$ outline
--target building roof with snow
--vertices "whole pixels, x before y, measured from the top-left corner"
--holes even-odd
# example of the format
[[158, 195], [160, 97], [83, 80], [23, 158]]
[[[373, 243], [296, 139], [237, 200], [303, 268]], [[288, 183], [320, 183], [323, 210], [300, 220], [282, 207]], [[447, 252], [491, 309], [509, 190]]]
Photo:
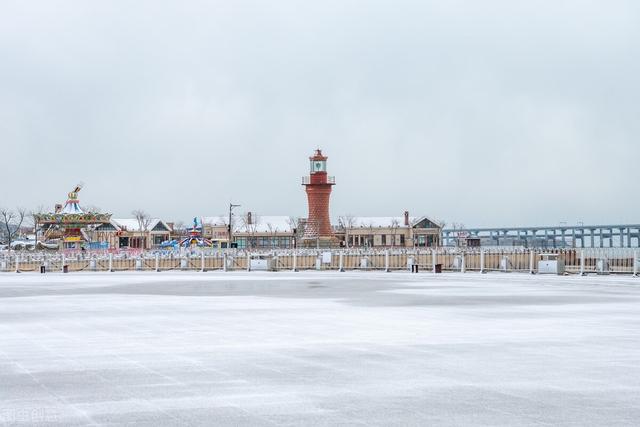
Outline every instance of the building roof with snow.
[[297, 220], [289, 216], [264, 216], [253, 214], [251, 216], [251, 222], [250, 224], [247, 215], [235, 220], [235, 224], [234, 226], [235, 232], [242, 233], [292, 233], [297, 225]]
[[404, 228], [409, 227], [414, 228], [440, 228], [437, 222], [430, 220], [427, 216], [418, 217], [408, 216], [408, 226], [405, 223], [405, 216], [364, 217], [341, 216], [339, 218], [339, 222], [342, 227], [351, 229], [356, 228]]
[[201, 223], [204, 225], [215, 227], [219, 226], [222, 227], [226, 227], [227, 225], [228, 219], [229, 218], [222, 215], [218, 216], [201, 217]]
[[[141, 227], [141, 223], [135, 218], [112, 218], [110, 222], [116, 231], [121, 231], [138, 232], [143, 231]], [[171, 229], [167, 223], [158, 218], [149, 219], [148, 227], [146, 227], [146, 231], [171, 231]]]
[[[286, 216], [258, 215], [252, 212], [250, 221], [247, 213], [240, 215], [234, 215], [232, 219], [233, 221], [233, 229], [234, 233], [262, 234], [269, 233], [292, 233], [297, 226], [298, 220], [290, 216]], [[202, 224], [206, 226], [215, 227], [227, 227], [228, 217], [223, 215], [217, 216], [207, 216], [201, 217]]]

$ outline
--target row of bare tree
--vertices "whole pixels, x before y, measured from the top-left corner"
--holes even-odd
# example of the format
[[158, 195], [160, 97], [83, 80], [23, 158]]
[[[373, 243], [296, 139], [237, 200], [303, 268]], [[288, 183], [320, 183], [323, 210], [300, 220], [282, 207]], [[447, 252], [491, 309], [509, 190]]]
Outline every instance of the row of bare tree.
[[14, 210], [2, 207], [0, 207], [0, 243], [6, 244], [10, 250], [11, 244], [19, 234], [24, 221], [27, 216], [27, 211], [21, 207]]

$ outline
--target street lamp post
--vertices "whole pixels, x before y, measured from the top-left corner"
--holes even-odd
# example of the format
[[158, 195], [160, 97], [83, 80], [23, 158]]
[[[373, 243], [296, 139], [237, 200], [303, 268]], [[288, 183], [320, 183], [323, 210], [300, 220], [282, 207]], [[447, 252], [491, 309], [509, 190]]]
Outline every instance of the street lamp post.
[[228, 233], [228, 241], [227, 248], [231, 248], [232, 242], [232, 211], [235, 207], [239, 207], [242, 205], [229, 203], [229, 212]]

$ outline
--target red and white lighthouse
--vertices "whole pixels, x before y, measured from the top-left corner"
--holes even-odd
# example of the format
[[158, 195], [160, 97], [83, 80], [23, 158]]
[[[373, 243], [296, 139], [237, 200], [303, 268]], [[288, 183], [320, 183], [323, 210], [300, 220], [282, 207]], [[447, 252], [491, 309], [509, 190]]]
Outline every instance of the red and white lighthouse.
[[305, 187], [308, 200], [308, 217], [302, 240], [303, 246], [330, 246], [337, 243], [331, 225], [329, 211], [329, 204], [332, 187], [335, 183], [335, 177], [327, 175], [327, 169], [326, 165], [327, 157], [323, 155], [320, 149], [317, 149], [312, 157], [309, 158], [310, 162], [310, 175], [303, 177], [302, 183]]

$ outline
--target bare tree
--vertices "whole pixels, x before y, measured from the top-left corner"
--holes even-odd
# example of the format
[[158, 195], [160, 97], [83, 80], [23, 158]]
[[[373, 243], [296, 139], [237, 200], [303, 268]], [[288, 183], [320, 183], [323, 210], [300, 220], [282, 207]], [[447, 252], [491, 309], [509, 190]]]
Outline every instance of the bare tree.
[[343, 216], [339, 217], [339, 224], [341, 225], [345, 232], [345, 245], [348, 249], [349, 247], [349, 240], [350, 236], [349, 234], [350, 230], [352, 230], [355, 224], [355, 218], [352, 214], [348, 214]]
[[139, 230], [141, 234], [141, 249], [146, 249], [146, 244], [148, 229], [153, 219], [143, 210], [139, 209], [132, 211], [132, 215], [134, 216], [137, 221], [139, 226]]
[[[287, 218], [287, 224], [289, 225], [293, 238], [297, 240], [299, 231], [298, 228], [298, 222], [295, 217], [291, 216]], [[290, 241], [290, 247], [292, 247], [292, 245], [295, 245], [295, 241]]]
[[367, 246], [369, 247], [373, 247], [374, 245], [374, 226], [373, 222], [370, 221], [368, 224], [368, 229], [369, 233], [367, 237]]
[[290, 215], [287, 219], [287, 223], [293, 232], [297, 227], [297, 223], [298, 223], [295, 217], [291, 216]]
[[392, 243], [392, 247], [396, 245], [396, 237], [398, 229], [400, 225], [400, 221], [396, 218], [393, 218], [391, 222], [391, 227], [393, 235]]
[[31, 210], [28, 215], [32, 224], [34, 232], [35, 239], [34, 248], [35, 246], [37, 249], [38, 241], [39, 222], [39, 218], [45, 211], [44, 205], [39, 205], [35, 210]]
[[260, 219], [258, 215], [252, 213], [252, 217], [251, 224], [248, 225], [249, 235], [250, 233], [252, 244], [257, 247], [257, 238], [256, 236]]
[[[228, 218], [224, 215], [220, 215], [218, 218], [217, 223], [220, 224], [224, 225], [225, 227], [229, 225], [228, 222], [229, 222]], [[233, 217], [232, 218], [233, 220]]]
[[253, 247], [255, 240], [255, 234], [256, 234], [260, 218], [254, 213], [247, 213], [241, 217], [242, 227], [248, 235], [247, 247]]
[[456, 240], [456, 246], [466, 246], [466, 240], [467, 234], [465, 225], [462, 223], [452, 222], [451, 225], [452, 230], [453, 228], [455, 238]]
[[173, 237], [178, 237], [178, 240], [179, 239], [186, 235], [186, 226], [184, 222], [182, 221], [178, 221], [173, 224], [172, 233]]
[[269, 233], [270, 241], [270, 247], [277, 247], [278, 245], [276, 235], [277, 237], [278, 228], [269, 222], [266, 225], [267, 229]]
[[5, 208], [0, 208], [0, 221], [2, 222], [1, 226], [3, 227], [2, 233], [10, 251], [11, 249], [11, 244], [15, 238], [19, 235], [21, 227], [26, 215], [26, 210], [22, 208], [19, 208], [15, 211]]

